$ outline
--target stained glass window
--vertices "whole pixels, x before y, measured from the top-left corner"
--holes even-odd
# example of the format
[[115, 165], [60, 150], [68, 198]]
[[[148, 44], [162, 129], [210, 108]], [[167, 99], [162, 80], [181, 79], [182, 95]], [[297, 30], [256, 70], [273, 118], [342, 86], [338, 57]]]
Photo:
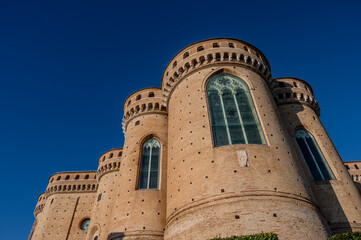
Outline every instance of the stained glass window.
[[158, 140], [153, 138], [144, 142], [142, 148], [140, 168], [139, 172], [138, 189], [158, 189], [158, 174], [159, 170], [160, 148], [160, 144]]
[[335, 178], [319, 147], [314, 138], [309, 132], [303, 129], [295, 131], [295, 137], [304, 158], [310, 171], [312, 176], [315, 181], [326, 180], [331, 180], [335, 179]]
[[265, 142], [261, 128], [250, 94], [248, 87], [242, 79], [227, 73], [222, 73], [211, 77], [206, 86], [209, 108], [209, 112], [211, 124], [214, 146], [230, 145], [235, 144], [264, 144]]

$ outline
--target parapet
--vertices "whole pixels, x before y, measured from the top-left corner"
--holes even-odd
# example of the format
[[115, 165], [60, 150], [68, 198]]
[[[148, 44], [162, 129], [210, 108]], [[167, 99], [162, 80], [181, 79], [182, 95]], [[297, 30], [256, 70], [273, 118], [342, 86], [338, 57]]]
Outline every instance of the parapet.
[[271, 86], [274, 98], [277, 105], [281, 105], [293, 103], [299, 103], [307, 105], [311, 107], [315, 111], [318, 116], [320, 115], [320, 109], [318, 104], [313, 95], [313, 91], [310, 85], [305, 81], [297, 78], [289, 77], [285, 77], [281, 78], [277, 78], [272, 81]]
[[349, 162], [344, 162], [345, 165], [350, 175], [353, 180], [353, 181], [361, 183], [361, 161], [353, 161]]
[[152, 113], [158, 113], [167, 114], [166, 107], [161, 105], [162, 103], [162, 92], [160, 88], [153, 87], [155, 88], [146, 88], [135, 92], [130, 95], [125, 101], [123, 105], [123, 118], [122, 125], [123, 131], [125, 134], [129, 121], [135, 117], [141, 115]]
[[240, 40], [231, 38], [214, 38], [197, 42], [187, 46], [176, 54], [168, 64], [163, 74], [161, 85], [163, 92], [162, 104], [167, 107], [168, 97], [179, 80], [194, 71], [206, 66], [214, 64], [220, 65], [223, 63], [228, 63], [239, 64], [255, 71], [265, 78], [267, 82], [271, 82], [272, 78], [269, 64], [262, 52], [250, 44]]
[[98, 185], [96, 178], [96, 171], [76, 171], [74, 172], [61, 172], [53, 174], [49, 179], [49, 183], [47, 188], [45, 192], [45, 197], [47, 198], [51, 195], [55, 193], [63, 193], [86, 192], [96, 192]]
[[46, 200], [45, 193], [43, 193], [38, 196], [38, 197], [36, 206], [34, 212], [34, 216], [36, 219], [36, 217], [43, 209], [45, 205]]
[[105, 152], [99, 157], [98, 161], [97, 180], [98, 178], [98, 182], [104, 174], [110, 172], [114, 171], [118, 171], [120, 167], [121, 159], [123, 151], [123, 149], [121, 148], [116, 148]]

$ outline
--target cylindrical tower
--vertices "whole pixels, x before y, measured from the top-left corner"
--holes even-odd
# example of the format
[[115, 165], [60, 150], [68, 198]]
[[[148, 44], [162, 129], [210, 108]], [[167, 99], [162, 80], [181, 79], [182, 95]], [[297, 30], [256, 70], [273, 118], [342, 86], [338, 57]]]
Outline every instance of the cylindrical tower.
[[[313, 95], [312, 89], [310, 85], [301, 79], [287, 77], [285, 78], [277, 78], [272, 83], [273, 94], [279, 109], [287, 126], [287, 133], [292, 140], [294, 145], [297, 150], [299, 160], [302, 164], [309, 182], [317, 199], [317, 203], [328, 222], [332, 231], [335, 233], [349, 231], [361, 231], [361, 197], [336, 149], [319, 119], [320, 111], [319, 107]], [[323, 162], [317, 163], [319, 161], [317, 156], [304, 156], [304, 152], [314, 152], [313, 149], [308, 150], [309, 144], [305, 145], [306, 150], [302, 150], [298, 145], [296, 139], [298, 129], [309, 133], [308, 139], [312, 139], [318, 147], [320, 154], [316, 153], [317, 155], [322, 156]], [[328, 166], [328, 170], [322, 170], [322, 165]], [[324, 171], [330, 172], [325, 176], [318, 175], [324, 173]], [[312, 159], [307, 164], [308, 158]], [[312, 163], [316, 160], [316, 164]]]
[[31, 240], [39, 240], [52, 239], [56, 240], [65, 239], [85, 239], [88, 228], [87, 229], [91, 216], [91, 211], [95, 193], [97, 189], [97, 183], [95, 179], [96, 171], [84, 171], [80, 172], [62, 172], [54, 174], [49, 178], [49, 183], [45, 192], [45, 193], [39, 196], [39, 203], [34, 213], [36, 216], [36, 220], [31, 235]]
[[[312, 192], [309, 187], [285, 128], [279, 112], [273, 99], [270, 87], [271, 78], [269, 65], [263, 54], [253, 46], [240, 40], [225, 38], [218, 38], [201, 41], [188, 46], [175, 55], [164, 71], [162, 82], [163, 102], [169, 112], [168, 133], [167, 223], [165, 239], [209, 239], [218, 235], [225, 236], [251, 234], [272, 231], [278, 233], [281, 239], [298, 239], [300, 235], [305, 239], [326, 239], [329, 234], [329, 230], [313, 200]], [[218, 95], [213, 99], [215, 90]]]
[[[46, 217], [42, 213], [45, 206], [46, 200], [45, 193], [43, 193], [38, 196], [38, 197], [36, 206], [34, 211], [34, 215], [35, 219], [31, 230], [29, 235], [28, 240], [36, 239], [34, 237], [35, 230], [39, 228], [36, 226], [44, 226], [46, 221]], [[37, 232], [41, 231], [42, 230], [38, 230]]]
[[87, 239], [92, 240], [97, 237], [98, 240], [106, 240], [108, 236], [110, 222], [112, 222], [111, 218], [116, 196], [116, 190], [120, 186], [114, 183], [119, 174], [119, 170], [121, 162], [122, 154], [122, 148], [115, 148], [117, 149], [112, 149], [104, 153], [99, 157], [98, 162], [97, 178], [98, 184], [98, 188], [95, 200], [93, 204], [92, 215], [91, 213], [92, 218], [90, 224]]
[[162, 100], [162, 93], [160, 88], [147, 88], [136, 92], [130, 95], [125, 101], [123, 107], [124, 118], [122, 123], [125, 136], [125, 140], [123, 148], [123, 155], [118, 176], [114, 180], [117, 187], [117, 193], [112, 211], [109, 235], [109, 239], [117, 239], [116, 236], [124, 236], [124, 239], [163, 239], [165, 223], [166, 190], [167, 154], [167, 113], [166, 108], [161, 106]]

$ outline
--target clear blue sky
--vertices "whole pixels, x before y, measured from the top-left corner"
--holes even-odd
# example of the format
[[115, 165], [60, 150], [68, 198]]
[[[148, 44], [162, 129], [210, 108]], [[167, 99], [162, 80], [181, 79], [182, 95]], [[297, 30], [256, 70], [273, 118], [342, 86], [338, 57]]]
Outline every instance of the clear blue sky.
[[33, 214], [37, 196], [45, 190], [48, 177], [55, 172], [69, 170], [96, 170], [98, 156], [106, 150], [123, 146], [123, 136], [121, 128], [122, 112], [122, 103], [129, 94], [141, 88], [159, 86], [164, 68], [175, 53], [190, 43], [212, 37], [231, 37], [245, 40], [260, 49], [270, 61], [273, 77], [292, 76], [303, 79], [311, 84], [321, 108], [321, 119], [344, 161], [361, 160], [360, 87], [361, 0], [327, 1], [169, 1], [30, 1], [0, 0], [0, 152], [2, 167], [0, 178], [2, 183], [0, 203], [2, 216], [0, 220], [1, 239], [26, 239], [34, 219]]

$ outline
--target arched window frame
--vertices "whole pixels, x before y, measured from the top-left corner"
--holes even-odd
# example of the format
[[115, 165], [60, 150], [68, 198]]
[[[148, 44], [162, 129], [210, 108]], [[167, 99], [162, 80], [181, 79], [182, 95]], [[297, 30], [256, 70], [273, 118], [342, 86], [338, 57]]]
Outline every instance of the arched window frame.
[[[224, 70], [219, 70], [218, 72], [213, 74], [206, 78], [204, 85], [204, 90], [206, 95], [208, 110], [208, 115], [211, 128], [210, 129], [212, 137], [214, 147], [229, 145], [238, 144], [267, 144], [266, 140], [263, 127], [262, 126], [257, 109], [256, 108], [252, 94], [250, 90], [253, 86], [250, 89], [249, 83], [239, 77]], [[211, 117], [212, 112], [210, 104], [210, 100], [208, 94], [209, 88], [208, 90], [208, 86], [209, 82], [219, 75], [223, 75], [227, 76], [231, 78], [238, 83], [236, 84], [242, 85], [242, 88], [245, 92], [245, 96], [248, 100], [248, 102], [253, 118], [254, 122], [257, 127], [258, 131], [258, 137], [260, 138], [258, 143], [250, 143], [245, 139], [245, 143], [232, 143], [232, 140], [230, 140], [230, 133], [229, 126], [225, 123], [227, 130], [228, 144], [217, 144], [215, 138], [215, 134], [213, 131], [212, 115]], [[242, 116], [240, 113], [238, 102], [234, 99], [234, 106], [237, 110], [238, 117], [238, 121], [240, 121], [240, 125], [242, 128], [242, 132], [243, 136], [249, 135], [245, 132], [244, 125], [242, 121]], [[223, 115], [226, 123], [224, 108], [223, 110]], [[232, 93], [233, 97], [234, 97], [234, 93]], [[237, 88], [233, 90], [238, 90]]]
[[[302, 158], [303, 158], [312, 177], [314, 181], [323, 181], [336, 180], [336, 177], [329, 164], [321, 148], [313, 134], [304, 128], [297, 128], [294, 133], [294, 137], [301, 154]], [[303, 151], [297, 139], [299, 134], [300, 135], [305, 135], [303, 134], [307, 134], [313, 142], [314, 146], [310, 146], [310, 144], [305, 140], [304, 140], [305, 148], [310, 156], [310, 159], [306, 159], [305, 153]], [[317, 151], [318, 157], [321, 158], [321, 159], [317, 160], [317, 156], [313, 153], [316, 149]], [[310, 169], [312, 168], [311, 164], [315, 164], [315, 169]], [[314, 171], [319, 174], [319, 178], [314, 172]], [[322, 165], [320, 164], [320, 160], [324, 164]], [[315, 148], [313, 151], [310, 149], [312, 149]], [[306, 136], [301, 137], [304, 139], [304, 137]]]
[[[139, 190], [155, 190], [159, 189], [160, 185], [160, 173], [161, 167], [162, 149], [162, 145], [160, 140], [152, 135], [150, 135], [145, 139], [141, 145], [139, 158], [138, 171], [137, 185], [136, 189]], [[150, 153], [148, 160], [148, 166], [146, 178], [147, 179], [146, 183], [146, 186], [141, 186], [141, 179], [145, 173], [146, 172], [142, 172], [142, 164], [144, 164], [143, 159], [143, 153], [145, 145], [146, 144], [154, 145], [158, 145], [159, 148], [158, 153], [157, 163], [158, 169], [155, 171], [157, 172], [156, 177], [156, 186], [151, 186], [151, 179], [152, 177], [150, 173], [152, 170], [151, 171], [151, 166], [155, 159], [152, 158], [154, 152], [153, 149], [154, 146], [151, 146]], [[153, 143], [149, 142], [153, 140]]]

